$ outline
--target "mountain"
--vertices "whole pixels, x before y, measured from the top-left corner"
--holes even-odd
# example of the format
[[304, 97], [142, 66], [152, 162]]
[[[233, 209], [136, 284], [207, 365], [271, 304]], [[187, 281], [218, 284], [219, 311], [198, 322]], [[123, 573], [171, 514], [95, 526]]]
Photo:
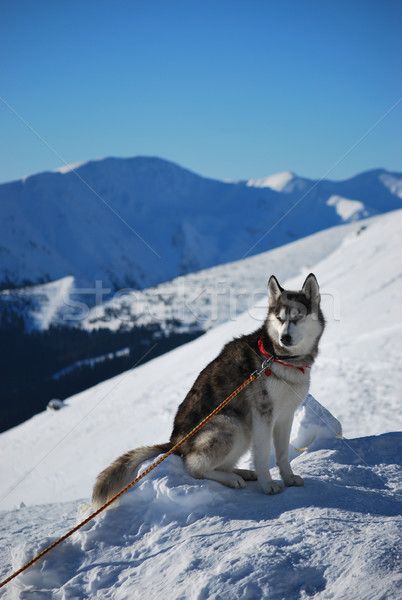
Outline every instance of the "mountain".
[[[239, 278], [239, 262], [233, 262], [180, 276], [171, 280], [143, 290], [125, 289], [112, 294], [101, 287], [92, 289], [92, 298], [84, 295], [77, 298], [73, 277], [66, 277], [50, 283], [0, 291], [0, 312], [8, 313], [14, 308], [23, 316], [27, 330], [46, 331], [49, 327], [64, 324], [73, 325], [89, 331], [106, 328], [112, 331], [125, 330], [157, 323], [166, 331], [204, 331], [227, 320], [229, 314], [234, 319], [250, 305], [249, 293], [252, 289], [254, 295], [265, 294], [265, 282], [261, 289], [261, 281], [268, 279], [267, 264], [281, 278], [288, 278], [296, 269], [305, 266], [305, 256], [307, 252], [311, 265], [317, 256], [332, 252], [349, 233], [360, 229], [361, 225], [352, 223], [324, 230], [315, 236], [308, 236], [295, 242], [241, 261], [243, 276]], [[94, 303], [96, 292], [100, 297]]]
[[[400, 542], [402, 531], [402, 419], [399, 394], [402, 385], [399, 300], [402, 293], [402, 210], [344, 227], [335, 244], [332, 230], [229, 266], [228, 282], [238, 281], [233, 294], [259, 271], [262, 281], [253, 280], [247, 312], [213, 328], [196, 340], [66, 400], [60, 411], [48, 410], [0, 435], [0, 570], [3, 579], [80, 521], [87, 511], [91, 488], [97, 473], [121, 453], [136, 446], [167, 441], [177, 407], [197, 375], [231, 337], [256, 329], [266, 311], [266, 298], [262, 294], [268, 274], [286, 263], [286, 287], [299, 288], [308, 270], [315, 272], [320, 283], [327, 326], [312, 373], [311, 395], [298, 411], [292, 433], [290, 452], [294, 469], [306, 479], [304, 488], [290, 488], [274, 497], [262, 495], [256, 483], [250, 483], [245, 490], [233, 490], [211, 481], [194, 480], [185, 473], [179, 456], [171, 456], [122, 497], [120, 505], [101, 514], [7, 586], [3, 598], [88, 598], [117, 600], [123, 598], [238, 598], [366, 600], [400, 600]], [[339, 439], [339, 420], [345, 437]]]
[[113, 291], [124, 288], [144, 289], [181, 275], [243, 258], [276, 247], [326, 228], [401, 207], [402, 175], [381, 170], [368, 172], [342, 182], [321, 181], [316, 182], [290, 175], [268, 178], [263, 186], [259, 181], [231, 183], [204, 178], [172, 163], [156, 158], [137, 157], [129, 159], [110, 158], [84, 163], [0, 185], [0, 286], [4, 289], [54, 281], [66, 277], [74, 277], [75, 287], [85, 294], [88, 289], [93, 290], [97, 281], [101, 281], [104, 288]]
[[[257, 283], [247, 268], [243, 287], [237, 277], [236, 259], [253, 256], [339, 224], [352, 224], [358, 219], [401, 207], [402, 176], [381, 170], [371, 171], [342, 182], [306, 180], [290, 173], [276, 174], [262, 180], [231, 183], [207, 179], [162, 159], [138, 157], [130, 159], [112, 158], [66, 166], [52, 173], [44, 173], [0, 186], [0, 303], [2, 404], [0, 408], [0, 431], [16, 425], [39, 411], [52, 399], [62, 399], [123, 371], [142, 360], [145, 347], [147, 360], [199, 335], [225, 318], [228, 313], [234, 318], [247, 307], [249, 290]], [[302, 266], [303, 254], [297, 249], [289, 258], [292, 267]], [[290, 271], [277, 261], [275, 268], [288, 277]], [[330, 238], [335, 246], [341, 233], [333, 233]]]
[[0, 407], [0, 431], [17, 425], [43, 409], [50, 401], [63, 399], [197, 337], [218, 324], [235, 319], [252, 305], [255, 299], [266, 296], [266, 283], [270, 274], [275, 273], [282, 281], [302, 269], [314, 265], [317, 259], [334, 251], [349, 234], [353, 235], [368, 224], [352, 223], [321, 232], [254, 257], [186, 275], [144, 290], [120, 290], [110, 298], [99, 297], [104, 288], [93, 289], [99, 295], [93, 307], [94, 300], [82, 295], [78, 299], [74, 293], [74, 280], [70, 276], [51, 283], [0, 292], [0, 353], [3, 357], [0, 363], [0, 379], [2, 383], [2, 403]]

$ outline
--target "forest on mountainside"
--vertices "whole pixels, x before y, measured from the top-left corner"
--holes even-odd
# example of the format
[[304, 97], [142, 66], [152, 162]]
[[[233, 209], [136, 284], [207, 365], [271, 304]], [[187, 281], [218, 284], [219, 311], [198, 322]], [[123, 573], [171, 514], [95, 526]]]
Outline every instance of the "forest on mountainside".
[[[116, 332], [106, 329], [99, 329], [91, 331], [60, 325], [52, 326], [46, 331], [26, 331], [24, 319], [16, 313], [10, 320], [10, 314], [3, 313], [0, 317], [0, 326], [2, 334], [0, 338], [0, 374], [2, 385], [0, 412], [0, 432], [8, 429], [28, 419], [38, 412], [45, 410], [49, 401], [55, 398], [62, 400], [100, 382], [139, 365], [199, 336], [203, 332], [184, 333], [166, 332], [157, 324], [136, 327], [128, 331], [123, 329]], [[133, 390], [133, 400], [135, 400], [135, 390]]]

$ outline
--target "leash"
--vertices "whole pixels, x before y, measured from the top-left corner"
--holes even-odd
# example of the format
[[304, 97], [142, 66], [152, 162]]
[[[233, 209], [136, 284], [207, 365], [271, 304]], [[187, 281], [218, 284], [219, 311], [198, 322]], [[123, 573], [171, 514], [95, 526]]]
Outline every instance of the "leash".
[[97, 516], [147, 475], [185, 443], [189, 439], [196, 433], [211, 419], [219, 412], [237, 395], [260, 376], [274, 359], [272, 356], [263, 361], [261, 368], [255, 371], [229, 396], [220, 404], [192, 430], [169, 450], [153, 463], [142, 473], [138, 476], [123, 489], [110, 499], [94, 512], [68, 532], [38, 554], [32, 559], [2, 582], [0, 582], [0, 588], [4, 587], [8, 583], [21, 574], [85, 525]]

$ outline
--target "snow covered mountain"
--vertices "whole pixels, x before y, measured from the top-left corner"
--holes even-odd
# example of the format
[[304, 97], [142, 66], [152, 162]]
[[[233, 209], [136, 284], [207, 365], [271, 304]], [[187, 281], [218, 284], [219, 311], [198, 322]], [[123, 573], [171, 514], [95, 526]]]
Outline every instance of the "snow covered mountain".
[[198, 336], [212, 327], [231, 319], [252, 307], [256, 299], [266, 295], [267, 266], [283, 280], [299, 269], [315, 264], [316, 259], [332, 252], [348, 234], [360, 229], [362, 224], [349, 224], [327, 230], [254, 257], [186, 275], [144, 290], [131, 290], [119, 291], [108, 300], [102, 296], [102, 288], [92, 290], [93, 297], [98, 294], [97, 303], [85, 296], [75, 298], [73, 277], [67, 277], [51, 283], [0, 292], [0, 318], [2, 322], [0, 377], [3, 387], [3, 402], [0, 408], [0, 432], [22, 422], [44, 409], [48, 402], [54, 399], [63, 399], [127, 369], [141, 361], [148, 360]]
[[[247, 293], [237, 281], [236, 266], [228, 286], [225, 265], [240, 258], [251, 257], [265, 249], [277, 247], [340, 223], [353, 223], [364, 216], [386, 212], [402, 205], [402, 176], [379, 170], [361, 174], [344, 182], [310, 181], [288, 173], [277, 174], [263, 180], [232, 183], [209, 180], [161, 159], [137, 157], [132, 159], [107, 159], [73, 165], [0, 186], [0, 325], [2, 330], [0, 353], [6, 356], [0, 364], [0, 375], [3, 381], [3, 402], [0, 408], [0, 431], [20, 423], [45, 406], [53, 398], [64, 398], [128, 368], [141, 358], [143, 346], [161, 353], [200, 334], [230, 313], [234, 317], [247, 307]], [[210, 267], [208, 279], [197, 273]], [[148, 359], [156, 354], [150, 350]]]
[[327, 181], [315, 182], [287, 174], [253, 182], [228, 183], [204, 178], [167, 161], [155, 158], [136, 157], [129, 159], [111, 158], [84, 163], [0, 185], [0, 286], [4, 289], [74, 277], [77, 288], [93, 288], [97, 280], [113, 291], [127, 287], [142, 289], [170, 280], [179, 275], [240, 259], [284, 244], [328, 227], [399, 208], [402, 201], [402, 176], [381, 170], [364, 173], [346, 181], [336, 182]]
[[[276, 497], [263, 496], [254, 482], [244, 490], [230, 490], [213, 481], [196, 481], [184, 473], [179, 457], [172, 456], [123, 497], [121, 505], [102, 514], [6, 587], [4, 598], [87, 598], [116, 600], [147, 597], [180, 599], [265, 598], [272, 600], [327, 600], [399, 600], [402, 587], [400, 541], [402, 530], [402, 452], [400, 308], [402, 289], [402, 210], [344, 228], [335, 243], [332, 230], [230, 266], [229, 281], [244, 280], [251, 271], [261, 272], [261, 282], [254, 281], [252, 290], [265, 288], [267, 276], [281, 264], [286, 264], [286, 286], [299, 287], [309, 269], [315, 272], [320, 282], [327, 325], [312, 374], [312, 395], [298, 411], [291, 438], [294, 469], [306, 479], [305, 488], [290, 488]], [[253, 330], [266, 311], [266, 301], [261, 294], [243, 315], [211, 328], [205, 335], [186, 345], [68, 399], [61, 410], [45, 412], [0, 436], [0, 573], [3, 578], [73, 526], [80, 503], [87, 502], [96, 474], [119, 454], [135, 446], [167, 441], [176, 408], [198, 373], [230, 337]], [[344, 438], [340, 440], [336, 418], [341, 422]], [[296, 452], [302, 446], [309, 447], [305, 453]]]
[[[314, 258], [333, 251], [349, 232], [354, 232], [362, 226], [353, 224], [334, 227], [319, 233], [317, 237], [309, 236], [298, 241], [242, 261], [229, 263], [181, 276], [155, 286], [141, 290], [119, 290], [114, 294], [106, 294], [103, 287], [93, 288], [92, 298], [80, 297], [77, 303], [73, 277], [66, 277], [54, 282], [18, 289], [0, 291], [0, 310], [6, 311], [7, 305], [18, 308], [19, 314], [23, 315], [28, 329], [45, 331], [52, 325], [69, 324], [91, 331], [103, 328], [115, 331], [158, 323], [164, 331], [205, 331], [231, 318], [235, 318], [250, 307], [250, 290], [253, 290], [253, 298], [265, 294], [265, 282], [261, 289], [261, 282], [267, 278], [267, 263], [271, 264], [271, 269], [282, 279], [288, 278], [298, 268], [306, 267], [305, 258], [307, 252], [313, 265]], [[98, 301], [94, 301], [97, 292], [99, 296]], [[239, 271], [244, 274], [240, 278]]]

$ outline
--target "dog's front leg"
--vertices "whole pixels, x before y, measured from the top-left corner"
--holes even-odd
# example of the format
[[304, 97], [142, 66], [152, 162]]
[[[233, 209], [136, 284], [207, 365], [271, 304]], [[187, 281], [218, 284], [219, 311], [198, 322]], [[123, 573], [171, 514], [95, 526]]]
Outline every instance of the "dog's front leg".
[[286, 486], [303, 486], [305, 481], [299, 476], [294, 474], [291, 468], [289, 458], [289, 442], [293, 418], [293, 413], [284, 416], [276, 422], [273, 430], [273, 434], [276, 457], [276, 463], [280, 471], [281, 476]]
[[281, 492], [283, 489], [282, 483], [272, 479], [269, 469], [271, 444], [273, 427], [272, 420], [263, 417], [259, 411], [255, 410], [252, 415], [253, 429], [253, 441], [252, 439], [254, 465], [259, 483], [264, 493], [269, 494], [275, 494]]

